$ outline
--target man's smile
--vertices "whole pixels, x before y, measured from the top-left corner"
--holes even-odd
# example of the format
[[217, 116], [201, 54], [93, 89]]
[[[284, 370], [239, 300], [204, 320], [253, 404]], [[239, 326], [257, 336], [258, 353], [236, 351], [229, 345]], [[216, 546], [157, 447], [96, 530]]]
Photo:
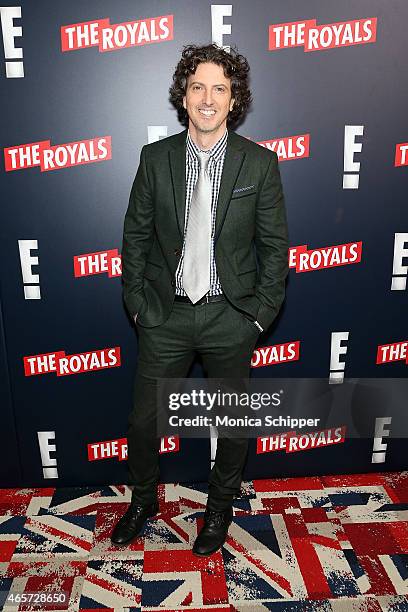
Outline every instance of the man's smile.
[[211, 117], [215, 115], [216, 111], [213, 109], [200, 109], [202, 108], [198, 109], [200, 113], [201, 114], [206, 117]]

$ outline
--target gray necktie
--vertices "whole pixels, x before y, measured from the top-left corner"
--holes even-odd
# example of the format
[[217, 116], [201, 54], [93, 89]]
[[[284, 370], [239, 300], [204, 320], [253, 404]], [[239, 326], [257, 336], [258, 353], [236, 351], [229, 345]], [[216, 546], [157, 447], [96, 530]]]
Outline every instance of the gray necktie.
[[188, 216], [183, 267], [183, 287], [191, 301], [195, 303], [210, 290], [210, 257], [211, 235], [211, 209], [212, 191], [210, 178], [208, 172], [209, 154], [205, 152], [199, 152], [200, 172], [192, 196]]

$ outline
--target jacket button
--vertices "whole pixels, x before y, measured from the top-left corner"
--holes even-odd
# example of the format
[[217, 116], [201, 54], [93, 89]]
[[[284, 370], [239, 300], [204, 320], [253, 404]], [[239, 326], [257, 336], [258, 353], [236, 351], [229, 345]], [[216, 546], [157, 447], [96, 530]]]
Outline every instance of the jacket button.
[[171, 282], [171, 286], [174, 287], [175, 287], [175, 283], [176, 285], [174, 278]]
[[178, 257], [179, 256], [181, 255], [181, 250], [179, 248], [175, 248], [177, 249], [174, 249], [174, 255]]

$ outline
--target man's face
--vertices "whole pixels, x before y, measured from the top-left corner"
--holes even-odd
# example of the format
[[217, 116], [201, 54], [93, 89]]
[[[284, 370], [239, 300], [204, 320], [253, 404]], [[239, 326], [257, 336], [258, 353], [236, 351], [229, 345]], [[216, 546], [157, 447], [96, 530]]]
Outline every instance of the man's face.
[[229, 78], [225, 77], [222, 66], [209, 62], [198, 64], [195, 74], [189, 75], [186, 87], [186, 94], [183, 99], [183, 106], [187, 111], [190, 121], [198, 131], [207, 133], [214, 132], [221, 128], [225, 128], [228, 114], [234, 105], [234, 100], [231, 96], [231, 82]]

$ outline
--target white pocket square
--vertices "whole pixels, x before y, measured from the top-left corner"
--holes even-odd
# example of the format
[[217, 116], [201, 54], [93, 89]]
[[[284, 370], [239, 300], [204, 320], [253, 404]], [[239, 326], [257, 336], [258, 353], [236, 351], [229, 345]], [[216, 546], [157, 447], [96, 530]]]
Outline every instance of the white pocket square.
[[255, 187], [255, 185], [251, 185], [247, 186], [234, 189], [232, 193], [238, 193], [249, 190]]

